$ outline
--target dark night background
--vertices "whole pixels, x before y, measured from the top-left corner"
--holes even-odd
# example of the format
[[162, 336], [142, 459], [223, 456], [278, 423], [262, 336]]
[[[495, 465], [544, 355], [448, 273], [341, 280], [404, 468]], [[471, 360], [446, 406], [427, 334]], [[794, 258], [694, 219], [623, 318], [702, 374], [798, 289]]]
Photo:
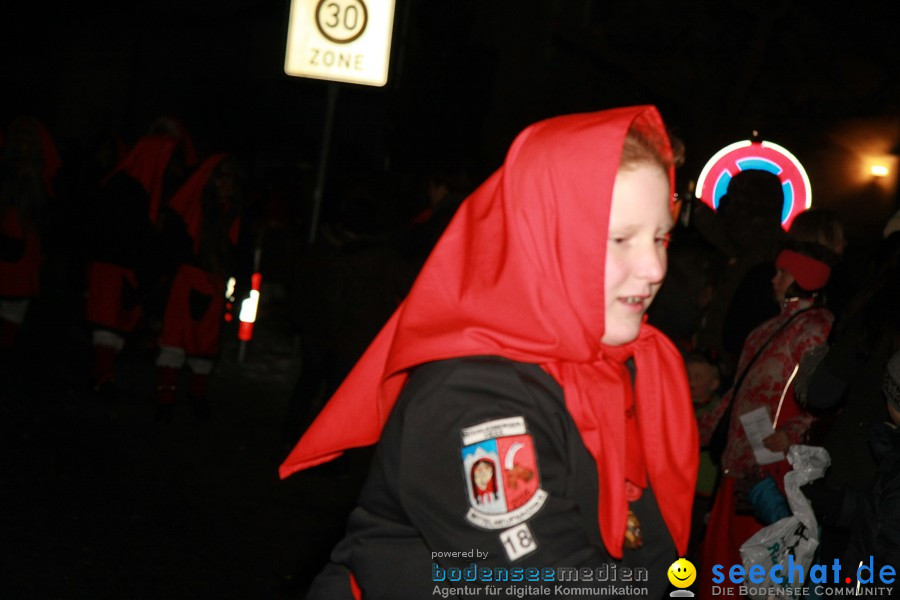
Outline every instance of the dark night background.
[[[780, 0], [753, 2], [622, 1], [562, 0], [537, 2], [397, 0], [390, 77], [384, 89], [340, 84], [334, 138], [328, 169], [329, 181], [359, 172], [408, 173], [424, 158], [465, 162], [477, 180], [498, 166], [512, 137], [528, 123], [556, 114], [638, 103], [656, 103], [674, 132], [687, 143], [687, 163], [678, 175], [682, 187], [697, 176], [708, 156], [727, 143], [748, 138], [753, 130], [793, 151], [810, 172], [816, 205], [841, 210], [852, 236], [858, 238], [894, 208], [896, 175], [878, 184], [862, 180], [860, 161], [870, 154], [895, 154], [900, 133], [900, 71], [896, 20], [887, 16], [884, 3], [871, 1], [802, 3]], [[72, 155], [97, 133], [114, 130], [130, 143], [159, 115], [174, 115], [186, 123], [202, 153], [225, 149], [237, 152], [256, 178], [281, 165], [318, 161], [328, 82], [287, 77], [282, 71], [289, 4], [284, 0], [164, 0], [121, 2], [34, 2], [10, 0], [2, 8], [3, 82], [0, 117], [29, 112], [44, 120], [65, 155]]]
[[[384, 210], [409, 217], [422, 201], [411, 182], [419, 168], [439, 162], [465, 166], [477, 182], [498, 166], [513, 136], [530, 122], [558, 114], [642, 103], [657, 104], [671, 129], [686, 144], [687, 158], [677, 177], [683, 192], [715, 150], [757, 132], [792, 151], [809, 171], [815, 206], [833, 209], [844, 219], [851, 245], [871, 246], [898, 205], [896, 188], [900, 139], [900, 37], [887, 2], [697, 1], [678, 0], [397, 0], [389, 82], [376, 88], [289, 77], [283, 71], [289, 2], [285, 0], [143, 0], [78, 2], [5, 0], [0, 8], [0, 119], [4, 128], [16, 115], [35, 115], [48, 127], [70, 172], [78, 167], [96, 139], [113, 131], [131, 144], [162, 114], [179, 118], [191, 133], [202, 157], [219, 150], [236, 152], [246, 169], [251, 198], [262, 198], [289, 177], [305, 178], [305, 185], [281, 187], [286, 208], [268, 215], [275, 225], [263, 271], [266, 283], [287, 283], [286, 249], [301, 246], [322, 139], [328, 88], [337, 88], [337, 104], [323, 211], [327, 219], [343, 181], [372, 175], [385, 183]], [[160, 429], [152, 422], [153, 349], [140, 347], [124, 357], [123, 379], [132, 382], [120, 404], [87, 403], [74, 383], [87, 369], [88, 345], [78, 306], [63, 295], [42, 299], [17, 363], [0, 368], [0, 437], [13, 447], [2, 454], [2, 495], [14, 505], [0, 520], [10, 574], [0, 581], [0, 596], [11, 598], [241, 598], [298, 597], [339, 533], [356, 488], [345, 472], [309, 472], [278, 482], [275, 469], [287, 451], [277, 429], [299, 365], [276, 293], [269, 287], [247, 363], [237, 364], [235, 335], [230, 331], [212, 385], [219, 413], [212, 427]], [[891, 176], [875, 180], [865, 169], [876, 158], [891, 166]], [[87, 199], [62, 195], [70, 215]], [[343, 466], [352, 473], [364, 459]]]

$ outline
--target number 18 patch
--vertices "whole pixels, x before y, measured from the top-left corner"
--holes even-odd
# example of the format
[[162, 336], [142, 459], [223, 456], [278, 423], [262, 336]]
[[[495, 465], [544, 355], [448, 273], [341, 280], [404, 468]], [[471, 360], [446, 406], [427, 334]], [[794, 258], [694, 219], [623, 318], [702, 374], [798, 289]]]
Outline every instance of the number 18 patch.
[[486, 422], [462, 430], [463, 445], [461, 456], [470, 507], [465, 518], [475, 526], [488, 530], [504, 529], [522, 523], [538, 512], [549, 496], [541, 487], [533, 439], [527, 432], [524, 417], [513, 417]]
[[510, 560], [514, 561], [538, 549], [537, 544], [526, 522], [522, 524], [502, 532], [499, 537], [506, 553]]

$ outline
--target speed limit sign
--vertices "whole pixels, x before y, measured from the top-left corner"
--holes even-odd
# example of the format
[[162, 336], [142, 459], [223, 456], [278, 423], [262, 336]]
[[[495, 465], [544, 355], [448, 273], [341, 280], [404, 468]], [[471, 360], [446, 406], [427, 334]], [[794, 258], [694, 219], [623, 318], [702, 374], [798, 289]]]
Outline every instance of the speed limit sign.
[[377, 86], [384, 86], [387, 80], [395, 0], [292, 0], [284, 71], [289, 75]]

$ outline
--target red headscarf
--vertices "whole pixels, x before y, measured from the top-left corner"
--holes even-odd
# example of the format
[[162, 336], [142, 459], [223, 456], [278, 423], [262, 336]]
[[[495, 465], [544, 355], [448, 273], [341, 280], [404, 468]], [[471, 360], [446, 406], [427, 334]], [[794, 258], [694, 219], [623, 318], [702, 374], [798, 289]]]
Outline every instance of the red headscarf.
[[158, 136], [147, 136], [140, 139], [133, 148], [107, 178], [120, 171], [124, 171], [140, 183], [149, 196], [149, 217], [152, 222], [156, 223], [162, 199], [165, 171], [178, 144], [178, 140], [170, 136], [160, 135]]
[[830, 276], [831, 270], [829, 265], [821, 261], [793, 250], [785, 249], [780, 252], [776, 259], [776, 267], [788, 272], [802, 289], [810, 292], [819, 290], [826, 285]]
[[604, 546], [613, 557], [621, 557], [628, 507], [625, 489], [625, 410], [630, 382], [623, 361], [633, 355], [636, 366], [635, 397], [645, 466], [664, 520], [681, 554], [686, 551], [699, 452], [695, 421], [681, 355], [660, 332], [644, 324], [637, 341], [612, 349], [601, 344], [604, 328], [604, 276], [607, 234], [613, 187], [626, 134], [632, 126], [656, 140], [663, 155], [672, 153], [657, 109], [644, 106], [565, 116], [539, 122], [523, 131], [511, 146], [504, 165], [464, 202], [423, 268], [407, 299], [396, 311], [279, 470], [282, 477], [337, 457], [345, 449], [375, 443], [412, 367], [431, 361], [474, 355], [496, 355], [541, 365], [563, 387], [566, 404], [599, 471], [598, 517]]
[[[228, 155], [224, 153], [218, 153], [205, 160], [172, 198], [169, 205], [174, 211], [180, 215], [186, 224], [188, 233], [193, 240], [195, 253], [199, 253], [203, 226], [203, 196], [205, 188], [216, 169]], [[239, 231], [239, 219], [235, 219], [231, 224], [228, 234], [229, 239], [232, 244], [236, 244]]]

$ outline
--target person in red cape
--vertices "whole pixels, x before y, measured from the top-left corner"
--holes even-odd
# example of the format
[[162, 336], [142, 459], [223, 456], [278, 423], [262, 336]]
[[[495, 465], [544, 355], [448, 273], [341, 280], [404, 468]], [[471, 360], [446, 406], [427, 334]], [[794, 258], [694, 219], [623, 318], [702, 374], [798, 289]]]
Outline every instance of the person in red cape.
[[221, 153], [206, 159], [171, 199], [165, 228], [168, 254], [177, 265], [165, 309], [157, 361], [158, 373], [157, 397], [158, 414], [162, 420], [172, 420], [177, 388], [183, 366], [187, 364], [190, 371], [187, 390], [195, 418], [203, 421], [210, 416], [206, 395], [208, 378], [219, 350], [220, 333], [225, 307], [225, 285], [238, 239], [241, 202], [238, 166], [235, 157]]
[[154, 120], [149, 127], [146, 134], [149, 136], [166, 136], [174, 138], [178, 141], [183, 153], [184, 166], [187, 168], [194, 168], [198, 163], [198, 154], [195, 146], [193, 137], [188, 129], [181, 120], [174, 116], [163, 115]]
[[142, 137], [103, 183], [90, 218], [88, 242], [86, 317], [92, 328], [93, 359], [91, 378], [94, 391], [112, 390], [116, 359], [124, 344], [126, 336], [135, 331], [144, 313], [144, 309], [156, 285], [159, 217], [167, 199], [180, 183], [185, 161], [178, 139], [168, 135], [155, 135]]
[[42, 232], [49, 201], [54, 195], [54, 177], [61, 164], [56, 148], [43, 124], [33, 117], [18, 117], [10, 123], [0, 162], [0, 349], [13, 349], [20, 328], [25, 319], [31, 301], [39, 296], [42, 258]]
[[[666, 571], [676, 557], [686, 551], [699, 452], [697, 434], [683, 361], [671, 341], [646, 323], [645, 314], [666, 272], [666, 243], [673, 224], [674, 156], [661, 118], [654, 107], [640, 106], [556, 117], [529, 126], [514, 141], [501, 168], [466, 199], [433, 250], [408, 295], [280, 468], [282, 477], [336, 458], [346, 449], [378, 443], [368, 479], [330, 563], [312, 584], [308, 598], [430, 598], [436, 585], [453, 585], [453, 570], [476, 564], [489, 568], [626, 567], [641, 574], [648, 597], [661, 597], [668, 587]], [[478, 506], [468, 488], [471, 465], [484, 456], [499, 466], [497, 498], [488, 509]], [[481, 560], [454, 553], [478, 550]]]

